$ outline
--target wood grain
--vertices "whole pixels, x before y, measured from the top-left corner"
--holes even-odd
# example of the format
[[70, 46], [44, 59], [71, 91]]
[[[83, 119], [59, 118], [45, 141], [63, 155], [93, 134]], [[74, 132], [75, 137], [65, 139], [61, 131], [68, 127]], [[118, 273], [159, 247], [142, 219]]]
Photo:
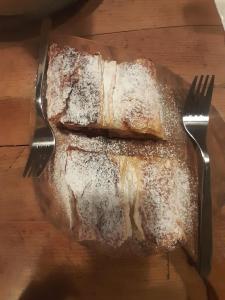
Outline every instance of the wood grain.
[[[176, 27], [194, 25], [211, 25], [216, 26], [221, 24], [213, 1], [209, 0], [180, 0], [175, 3], [170, 1], [164, 0], [157, 1], [141, 0], [123, 1], [125, 0], [104, 0], [90, 16], [89, 12], [88, 5], [81, 17], [73, 17], [57, 28], [56, 30], [65, 34], [82, 36], [87, 35], [92, 35], [116, 32], [165, 27]], [[91, 0], [91, 3], [96, 1]]]
[[6, 176], [8, 172], [12, 170], [15, 172], [19, 169], [23, 168], [25, 162], [29, 152], [29, 147], [27, 146], [3, 146], [5, 147], [0, 147], [0, 175], [6, 174]]
[[89, 36], [87, 37], [96, 41], [110, 46], [127, 49], [131, 49], [137, 52], [141, 56], [147, 57], [158, 63], [166, 66], [176, 73], [183, 77], [184, 79], [189, 81], [193, 78], [193, 74], [197, 74], [202, 72], [209, 73], [216, 73], [216, 85], [224, 85], [224, 74], [225, 72], [223, 67], [224, 55], [224, 41], [222, 28], [207, 26], [199, 26], [201, 27], [189, 26], [191, 27], [150, 29], [131, 32], [115, 33], [103, 35]]

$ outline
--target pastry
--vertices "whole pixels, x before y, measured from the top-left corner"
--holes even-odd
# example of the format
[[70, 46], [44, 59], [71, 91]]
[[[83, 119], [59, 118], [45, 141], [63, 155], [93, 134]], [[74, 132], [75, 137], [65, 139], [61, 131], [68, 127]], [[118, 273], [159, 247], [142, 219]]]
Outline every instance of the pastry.
[[49, 64], [47, 78], [47, 89], [48, 115], [49, 119], [68, 128], [75, 130], [79, 130], [85, 128], [99, 129], [104, 133], [108, 133], [114, 136], [139, 138], [137, 137], [145, 137], [150, 135], [159, 138], [165, 138], [165, 133], [163, 113], [163, 94], [159, 87], [156, 80], [156, 72], [154, 64], [150, 60], [144, 59], [139, 59], [132, 62], [124, 62], [120, 63], [104, 60], [100, 54], [94, 55], [78, 51], [69, 47], [59, 48], [55, 43], [50, 47], [49, 58]]
[[[187, 157], [187, 152], [164, 142], [133, 141], [109, 139], [102, 137], [91, 138], [86, 136], [67, 133], [57, 132], [57, 151], [47, 170], [45, 179], [51, 187], [52, 201], [60, 207], [60, 212], [63, 216], [63, 223], [74, 239], [80, 242], [93, 242], [105, 247], [116, 249], [122, 248], [126, 245], [128, 249], [135, 247], [135, 253], [152, 252], [162, 250], [171, 250], [179, 243], [185, 244], [193, 233], [197, 199], [196, 172], [190, 168], [191, 157]], [[184, 144], [181, 149], [185, 149]]]
[[47, 81], [47, 109], [48, 117], [56, 136], [56, 150], [42, 178], [42, 192], [48, 195], [42, 203], [42, 207], [51, 220], [58, 226], [70, 234], [72, 238], [93, 248], [106, 249], [110, 251], [130, 251], [135, 254], [171, 250], [179, 244], [185, 245], [194, 257], [195, 253], [198, 179], [193, 146], [184, 133], [181, 120], [181, 110], [187, 90], [183, 81], [172, 73], [146, 59], [140, 59], [129, 62], [120, 62], [106, 60], [99, 54], [91, 54], [68, 47], [59, 47], [55, 43], [50, 47]]

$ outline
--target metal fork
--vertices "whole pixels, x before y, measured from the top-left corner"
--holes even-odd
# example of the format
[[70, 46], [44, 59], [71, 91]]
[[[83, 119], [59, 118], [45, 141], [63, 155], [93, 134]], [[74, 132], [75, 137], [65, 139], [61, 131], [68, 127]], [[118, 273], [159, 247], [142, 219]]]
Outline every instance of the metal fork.
[[209, 274], [211, 267], [212, 245], [212, 207], [211, 200], [210, 177], [210, 159], [207, 150], [207, 143], [206, 141], [209, 118], [209, 113], [214, 85], [214, 74], [210, 77], [209, 75], [205, 76], [201, 75], [201, 77], [195, 76], [189, 91], [184, 110], [183, 119], [183, 124], [186, 131], [197, 146], [201, 155], [202, 161], [201, 191], [200, 196], [199, 222], [198, 241], [198, 269], [201, 275], [205, 277]]
[[47, 63], [48, 43], [48, 39], [49, 31], [51, 27], [51, 23], [50, 19], [45, 19], [42, 24], [41, 30], [41, 34], [39, 54], [39, 61], [37, 74], [36, 87], [35, 101], [36, 113], [36, 124], [29, 157], [26, 164], [23, 175], [24, 177], [28, 176], [37, 177], [41, 174], [54, 151], [55, 147], [55, 139], [54, 134], [51, 128], [46, 115], [44, 102], [45, 98], [44, 93], [44, 84], [46, 75]]

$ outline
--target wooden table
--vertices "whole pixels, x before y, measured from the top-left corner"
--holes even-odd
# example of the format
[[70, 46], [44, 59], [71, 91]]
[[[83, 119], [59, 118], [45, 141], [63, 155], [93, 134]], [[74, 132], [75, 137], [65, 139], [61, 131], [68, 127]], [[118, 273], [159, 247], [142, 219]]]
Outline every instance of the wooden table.
[[[40, 210], [38, 200], [33, 190], [31, 179], [23, 180], [20, 176], [26, 160], [31, 133], [30, 120], [33, 110], [32, 102], [35, 74], [31, 70], [35, 69], [37, 64], [36, 59], [37, 48], [32, 37], [15, 42], [15, 37], [9, 41], [0, 43], [0, 207], [0, 299], [23, 300], [110, 299], [225, 299], [225, 195], [218, 192], [218, 201], [214, 204], [216, 212], [214, 227], [214, 246], [213, 267], [207, 284], [199, 276], [182, 251], [178, 250], [169, 254], [140, 258], [127, 257], [110, 258], [91, 253], [85, 248], [70, 240], [50, 224]], [[217, 121], [212, 127], [214, 148], [215, 154], [220, 160], [215, 168], [219, 175], [213, 179], [213, 187], [216, 192], [218, 186], [225, 186], [225, 153], [223, 145], [225, 140], [224, 126], [225, 114], [225, 49], [223, 32], [213, 0], [104, 0], [95, 10], [93, 1], [84, 9], [80, 17], [72, 16], [53, 30], [58, 33], [84, 36], [108, 45], [125, 48], [132, 48], [144, 56], [166, 66], [190, 82], [195, 74], [207, 73], [216, 75], [216, 86], [213, 99], [213, 105], [221, 116], [213, 109], [212, 115], [217, 114]]]

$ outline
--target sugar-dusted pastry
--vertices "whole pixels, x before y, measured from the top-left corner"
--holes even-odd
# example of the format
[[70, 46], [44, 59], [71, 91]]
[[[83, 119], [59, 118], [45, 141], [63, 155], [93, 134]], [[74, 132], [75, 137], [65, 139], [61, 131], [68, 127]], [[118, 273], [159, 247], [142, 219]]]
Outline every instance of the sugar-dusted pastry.
[[[63, 224], [76, 240], [83, 242], [93, 242], [105, 247], [117, 249], [128, 246], [136, 249], [135, 252], [156, 250], [160, 249], [167, 250], [174, 248], [180, 242], [185, 244], [193, 233], [196, 204], [196, 180], [195, 175], [189, 166], [185, 151], [180, 152], [172, 144], [131, 141], [112, 140], [102, 137], [94, 138], [58, 133], [57, 138], [58, 144], [54, 160], [52, 160], [46, 173], [46, 179], [50, 186], [53, 204], [49, 207], [57, 206], [63, 218]], [[52, 213], [56, 213], [55, 208]]]
[[154, 64], [150, 60], [144, 59], [140, 59], [129, 62], [118, 63], [115, 61], [110, 61], [104, 60], [100, 54], [95, 55], [77, 51], [69, 47], [59, 48], [55, 43], [50, 47], [49, 56], [49, 65], [47, 75], [47, 91], [48, 117], [55, 122], [69, 128], [76, 130], [80, 130], [80, 128], [93, 128], [108, 132], [112, 135], [126, 137], [134, 137], [136, 138], [150, 135], [159, 138], [165, 138], [165, 127], [163, 113], [163, 103], [167, 100], [160, 88], [159, 84], [156, 79], [156, 72]]
[[172, 249], [181, 242], [192, 255], [196, 256], [196, 249], [198, 182], [195, 153], [192, 145], [185, 135], [182, 125], [181, 112], [187, 89], [186, 84], [180, 78], [161, 66], [155, 65], [147, 59], [139, 59], [128, 62], [121, 62], [106, 60], [99, 54], [89, 53], [69, 47], [60, 47], [55, 44], [50, 47], [47, 80], [47, 114], [56, 136], [56, 150], [44, 174], [41, 189], [48, 196], [42, 203], [45, 212], [58, 227], [62, 228], [76, 240], [92, 247], [111, 252], [130, 251], [136, 254]]

